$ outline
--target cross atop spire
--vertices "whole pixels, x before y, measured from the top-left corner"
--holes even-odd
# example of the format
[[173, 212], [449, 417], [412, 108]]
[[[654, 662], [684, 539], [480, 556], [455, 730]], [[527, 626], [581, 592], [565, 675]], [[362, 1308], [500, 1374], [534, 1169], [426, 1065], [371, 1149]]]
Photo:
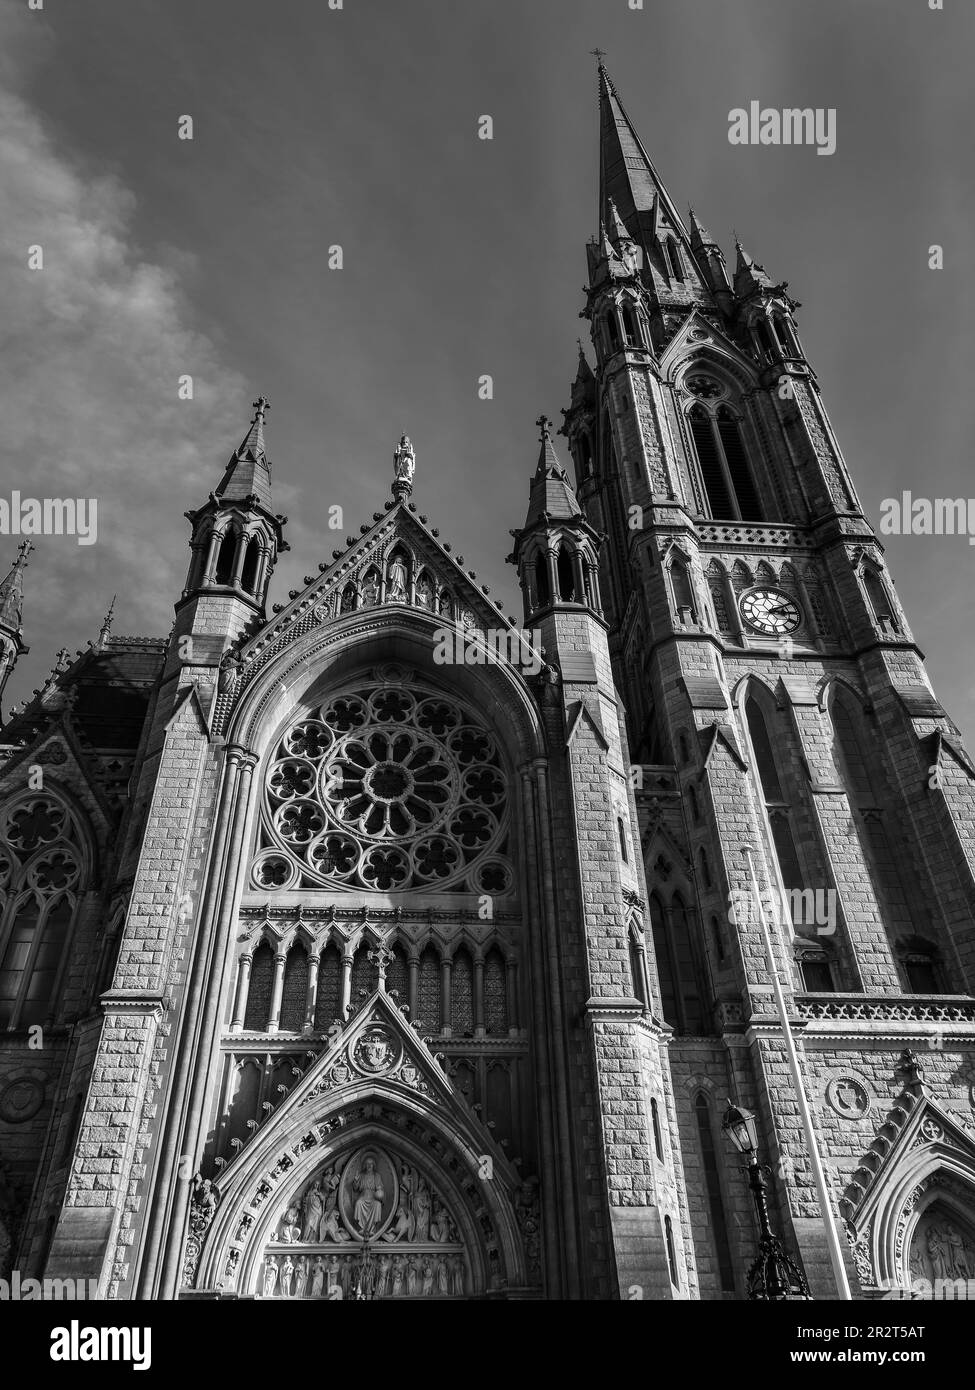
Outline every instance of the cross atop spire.
[[262, 393], [253, 404], [255, 412], [246, 435], [230, 459], [223, 477], [216, 490], [216, 496], [226, 500], [241, 500], [249, 496], [256, 496], [259, 502], [269, 510], [271, 501], [270, 464], [266, 452], [264, 434], [265, 417], [270, 405], [268, 398]]

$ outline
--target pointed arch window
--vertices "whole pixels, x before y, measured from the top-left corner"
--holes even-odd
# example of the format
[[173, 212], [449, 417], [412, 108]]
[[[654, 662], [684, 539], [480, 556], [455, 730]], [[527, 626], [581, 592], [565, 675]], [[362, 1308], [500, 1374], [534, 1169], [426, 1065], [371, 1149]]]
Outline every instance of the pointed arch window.
[[547, 604], [550, 599], [550, 584], [548, 570], [547, 556], [540, 554], [535, 561], [534, 570], [536, 606], [541, 607]]
[[[774, 850], [783, 886], [787, 890], [793, 915], [799, 905], [804, 904], [805, 878], [796, 846], [793, 828], [794, 809], [791, 800], [786, 799], [778, 763], [773, 751], [764, 712], [758, 699], [750, 694], [745, 703], [745, 714], [752, 751], [762, 793]], [[825, 875], [821, 875], [821, 881], [825, 881]]]
[[680, 1285], [671, 1217], [668, 1215], [664, 1217], [665, 1238], [670, 1278], [673, 1286], [679, 1289]]
[[716, 1255], [720, 1288], [724, 1291], [733, 1291], [735, 1287], [734, 1272], [724, 1200], [721, 1186], [710, 1104], [704, 1093], [699, 1093], [695, 1102], [695, 1111], [710, 1218], [708, 1228]]
[[674, 601], [675, 613], [678, 621], [685, 625], [696, 622], [697, 618], [693, 586], [688, 565], [681, 555], [675, 554], [669, 566], [669, 571]]
[[624, 305], [621, 310], [625, 341], [628, 346], [640, 346], [640, 337], [637, 319], [635, 312], [629, 305]]
[[256, 594], [257, 575], [260, 558], [260, 548], [258, 540], [254, 536], [246, 546], [244, 561], [241, 573], [241, 586], [244, 591], [251, 594]]
[[655, 1152], [658, 1161], [664, 1162], [664, 1154], [658, 1104], [656, 1098], [651, 1098], [650, 1104], [651, 1112], [651, 1119]]
[[612, 309], [606, 314], [605, 321], [605, 327], [608, 345], [611, 353], [617, 352], [621, 345], [620, 333], [615, 311]]
[[849, 800], [863, 855], [874, 891], [874, 895], [889, 939], [913, 931], [913, 917], [909, 903], [909, 894], [900, 865], [900, 857], [891, 842], [884, 808], [885, 794], [871, 767], [873, 739], [854, 700], [842, 686], [837, 686], [830, 704], [830, 716], [833, 728], [834, 763]]
[[54, 1014], [57, 988], [83, 883], [83, 857], [78, 829], [66, 808], [54, 798], [34, 795], [11, 803], [0, 815], [0, 1029], [18, 1029], [44, 1023]]
[[862, 571], [862, 579], [877, 626], [884, 632], [897, 632], [898, 628], [891, 601], [886, 586], [879, 573], [871, 564], [864, 564]]
[[765, 516], [754, 482], [737, 417], [728, 405], [721, 405], [714, 416], [700, 403], [696, 403], [689, 412], [688, 417], [710, 515], [717, 520], [764, 520]]
[[470, 955], [466, 948], [462, 947], [453, 955], [450, 984], [451, 1034], [457, 1037], [473, 1036], [474, 1028], [473, 983], [473, 968]]
[[646, 1008], [648, 1005], [645, 966], [643, 951], [633, 928], [631, 927], [628, 940], [631, 976], [634, 997]]
[[315, 1032], [326, 1032], [339, 1015], [341, 999], [341, 961], [339, 952], [334, 943], [329, 943], [321, 955], [318, 969], [314, 1026]]
[[274, 955], [269, 945], [264, 941], [255, 951], [253, 955], [249, 982], [248, 995], [243, 1027], [245, 1031], [266, 1032], [269, 1024], [271, 1001], [274, 973]]
[[232, 583], [238, 538], [238, 533], [233, 527], [224, 534], [219, 547], [215, 572], [215, 583], [225, 585]]
[[672, 236], [666, 240], [667, 259], [672, 277], [682, 283], [685, 278], [684, 268], [680, 249]]
[[298, 941], [288, 953], [284, 972], [283, 989], [279, 1025], [280, 1031], [301, 1032], [305, 1025], [308, 980], [308, 956], [306, 948]]
[[565, 546], [561, 546], [558, 551], [557, 564], [557, 578], [560, 598], [566, 602], [578, 601], [575, 589], [575, 582], [573, 571], [572, 557], [568, 550]]
[[680, 894], [676, 894], [666, 910], [655, 894], [650, 897], [650, 914], [654, 948], [661, 993], [661, 1002], [665, 1020], [680, 1034], [701, 1036], [709, 1033], [710, 1029], [700, 988], [689, 915]]
[[619, 840], [621, 859], [624, 864], [628, 864], [629, 860], [627, 836], [623, 817], [617, 816], [617, 827]]

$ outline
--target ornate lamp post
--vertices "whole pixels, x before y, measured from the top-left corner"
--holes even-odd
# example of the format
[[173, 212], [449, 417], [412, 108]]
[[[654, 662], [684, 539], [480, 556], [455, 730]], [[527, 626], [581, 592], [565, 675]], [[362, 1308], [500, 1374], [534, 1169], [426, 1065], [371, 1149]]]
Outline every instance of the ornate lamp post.
[[748, 1271], [746, 1286], [749, 1299], [768, 1301], [809, 1300], [811, 1296], [802, 1271], [786, 1253], [782, 1244], [771, 1229], [767, 1198], [768, 1184], [766, 1174], [771, 1172], [770, 1166], [759, 1163], [757, 1126], [754, 1113], [729, 1102], [722, 1125], [738, 1152], [745, 1157], [748, 1165], [749, 1183], [754, 1198], [760, 1226], [759, 1255]]

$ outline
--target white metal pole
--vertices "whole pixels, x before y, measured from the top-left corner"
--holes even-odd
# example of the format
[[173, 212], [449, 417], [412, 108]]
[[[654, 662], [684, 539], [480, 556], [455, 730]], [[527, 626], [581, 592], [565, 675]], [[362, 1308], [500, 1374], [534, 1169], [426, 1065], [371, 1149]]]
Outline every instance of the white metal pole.
[[798, 1053], [788, 1016], [777, 960], [769, 927], [764, 911], [750, 846], [744, 846], [743, 851], [747, 859], [757, 915], [763, 933], [765, 950], [768, 958], [776, 1003], [787, 1054], [797, 1095], [799, 1109], [821, 1212], [838, 1295], [841, 1300], [852, 1300], [840, 1242], [835, 1223], [801, 1069]]

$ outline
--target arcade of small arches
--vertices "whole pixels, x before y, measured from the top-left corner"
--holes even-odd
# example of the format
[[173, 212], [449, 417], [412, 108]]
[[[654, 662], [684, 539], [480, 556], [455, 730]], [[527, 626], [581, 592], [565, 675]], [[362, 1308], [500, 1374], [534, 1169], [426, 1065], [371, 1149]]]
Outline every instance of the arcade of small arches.
[[528, 612], [537, 612], [553, 602], [584, 604], [598, 613], [601, 609], [598, 570], [598, 563], [589, 545], [570, 534], [548, 533], [544, 547], [537, 543], [527, 550], [523, 570], [525, 577], [523, 584]]
[[359, 574], [348, 580], [341, 591], [338, 604], [339, 616], [383, 604], [404, 604], [424, 609], [448, 620], [460, 622], [467, 626], [475, 626], [474, 615], [455, 599], [449, 587], [442, 583], [436, 572], [400, 542], [391, 551], [386, 559], [376, 558], [364, 565]]
[[210, 529], [210, 525], [192, 545], [195, 558], [190, 570], [186, 592], [213, 587], [230, 587], [257, 598], [267, 586], [274, 557], [274, 550], [263, 527], [242, 518], [232, 517], [219, 520]]
[[444, 938], [428, 930], [408, 935], [406, 929], [383, 937], [361, 932], [351, 939], [338, 928], [326, 924], [314, 933], [305, 927], [280, 938], [259, 921], [253, 922], [251, 945], [240, 954], [231, 1028], [232, 1032], [323, 1035], [347, 1017], [349, 1011], [382, 986], [423, 1033], [460, 1038], [505, 1038], [519, 1035], [518, 962], [509, 944], [492, 932], [474, 942], [465, 933]]

